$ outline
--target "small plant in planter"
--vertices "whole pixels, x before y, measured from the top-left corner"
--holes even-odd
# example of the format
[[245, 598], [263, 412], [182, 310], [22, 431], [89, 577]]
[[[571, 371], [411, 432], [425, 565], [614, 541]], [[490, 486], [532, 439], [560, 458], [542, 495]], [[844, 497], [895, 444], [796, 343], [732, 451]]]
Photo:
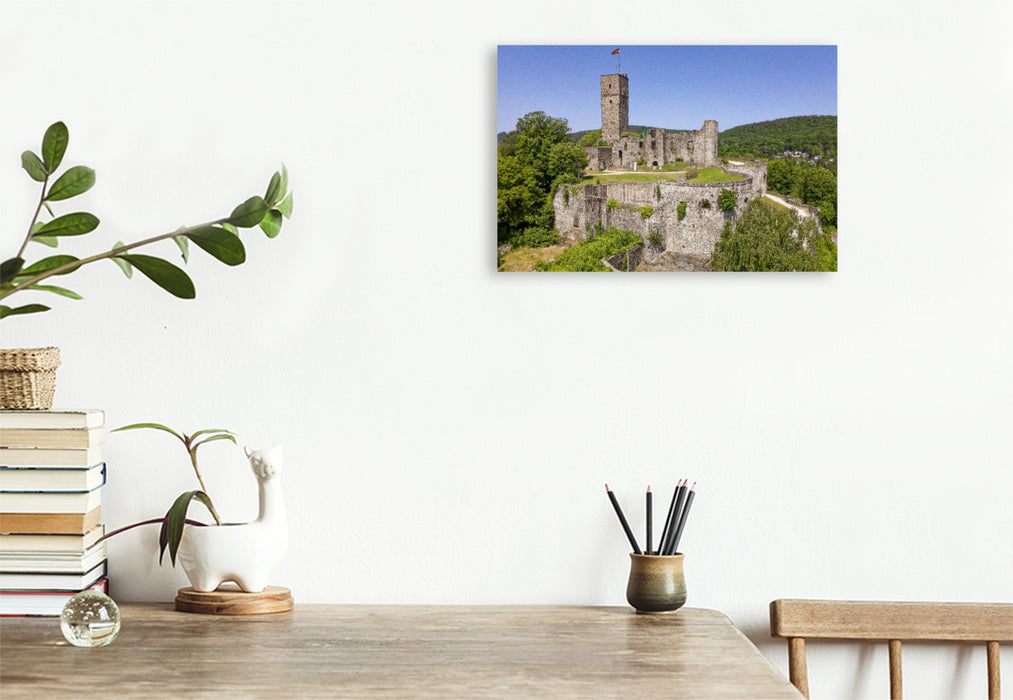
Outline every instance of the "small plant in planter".
[[[185, 573], [196, 591], [213, 591], [224, 581], [233, 580], [246, 592], [257, 592], [266, 588], [268, 575], [284, 554], [288, 536], [284, 505], [278, 477], [281, 470], [281, 447], [263, 451], [245, 451], [259, 484], [260, 511], [256, 520], [249, 523], [229, 524], [222, 522], [205, 487], [197, 459], [198, 448], [207, 443], [226, 440], [238, 445], [233, 432], [222, 429], [203, 429], [188, 435], [158, 423], [138, 423], [115, 429], [111, 432], [141, 429], [152, 429], [168, 433], [182, 442], [201, 488], [180, 494], [163, 517], [146, 520], [119, 528], [105, 535], [102, 540], [143, 525], [161, 523], [159, 542], [159, 563], [168, 549], [173, 567], [179, 554]], [[187, 519], [188, 506], [195, 500], [202, 502], [216, 522], [211, 525]], [[183, 554], [185, 525], [197, 526], [199, 531], [190, 531], [188, 552]]]
[[200, 526], [206, 524], [186, 519], [190, 503], [195, 499], [204, 504], [218, 525], [223, 524], [206, 489], [198, 464], [197, 453], [200, 446], [215, 441], [228, 440], [237, 445], [234, 432], [223, 429], [203, 429], [188, 435], [158, 423], [137, 423], [114, 429], [109, 432], [116, 432], [140, 429], [152, 429], [166, 432], [181, 441], [188, 454], [189, 460], [201, 488], [183, 493], [175, 501], [163, 517], [146, 520], [123, 527], [106, 534], [102, 539], [107, 539], [115, 535], [143, 525], [161, 523], [162, 527], [159, 540], [160, 550], [159, 560], [162, 561], [166, 549], [169, 550], [171, 563], [175, 566], [176, 557], [183, 531], [183, 525], [187, 523]]

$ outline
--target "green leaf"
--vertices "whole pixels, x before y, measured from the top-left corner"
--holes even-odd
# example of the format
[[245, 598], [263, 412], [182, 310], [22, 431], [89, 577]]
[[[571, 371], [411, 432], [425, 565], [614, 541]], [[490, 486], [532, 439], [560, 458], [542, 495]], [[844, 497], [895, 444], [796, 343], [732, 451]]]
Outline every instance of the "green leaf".
[[51, 125], [45, 133], [42, 144], [42, 157], [44, 165], [49, 173], [54, 173], [62, 161], [69, 141], [69, 131], [61, 120]]
[[22, 166], [33, 180], [40, 182], [45, 182], [47, 175], [45, 167], [41, 159], [31, 151], [24, 151], [21, 156]]
[[281, 175], [280, 192], [280, 196], [284, 196], [288, 189], [288, 174], [287, 169], [283, 162], [282, 167]]
[[13, 281], [16, 276], [20, 273], [24, 264], [24, 258], [16, 257], [7, 260], [0, 264], [0, 284], [6, 284]]
[[281, 212], [276, 209], [271, 209], [260, 223], [260, 227], [269, 238], [274, 238], [279, 234], [282, 226], [283, 218]]
[[32, 285], [27, 289], [50, 292], [70, 298], [80, 300], [84, 297], [73, 291], [62, 287], [51, 285]]
[[[133, 270], [132, 266], [127, 261], [117, 257], [111, 257], [110, 259], [120, 268], [128, 279], [132, 278]], [[114, 246], [112, 250], [115, 250], [124, 246], [123, 241], [118, 241]]]
[[174, 236], [173, 239], [179, 248], [181, 252], [184, 263], [188, 263], [189, 259], [189, 242], [186, 236], [181, 235], [177, 236]]
[[[192, 449], [195, 453], [198, 447], [209, 442], [223, 440], [228, 440], [235, 444], [238, 444], [235, 438], [232, 434], [218, 434], [206, 438], [197, 442], [192, 445]], [[196, 434], [190, 438], [193, 439], [196, 435]]]
[[258, 225], [267, 212], [268, 207], [264, 199], [258, 196], [254, 196], [235, 208], [227, 221], [239, 228], [250, 228]]
[[271, 179], [268, 187], [264, 196], [264, 199], [268, 207], [273, 207], [276, 202], [284, 195], [284, 191], [281, 187], [281, 173], [275, 172]]
[[186, 273], [181, 269], [169, 262], [153, 256], [134, 254], [126, 254], [117, 256], [127, 261], [157, 285], [176, 297], [186, 299], [192, 299], [196, 297], [196, 292], [192, 281]]
[[174, 436], [186, 444], [186, 440], [179, 433], [165, 425], [149, 422], [142, 422], [119, 427], [110, 431], [111, 432], [116, 432], [139, 429], [154, 429], [166, 432]]
[[215, 517], [217, 522], [219, 519], [210, 498], [205, 492], [198, 490], [183, 493], [176, 499], [165, 516], [160, 537], [160, 564], [163, 558], [166, 546], [168, 546], [171, 562], [175, 567], [176, 556], [182, 536], [188, 509], [191, 501], [195, 498], [203, 503]]
[[37, 242], [54, 248], [58, 247], [58, 240], [55, 236], [41, 235], [34, 235], [31, 239], [32, 242]]
[[51, 187], [46, 197], [47, 201], [55, 201], [64, 200], [83, 193], [90, 189], [95, 184], [95, 174], [94, 170], [85, 166], [74, 166], [65, 172]]
[[[80, 260], [74, 256], [68, 255], [57, 255], [44, 258], [21, 270], [17, 277], [29, 277], [46, 272], [56, 268]], [[61, 275], [68, 274], [76, 270], [77, 266], [59, 273]]]
[[206, 252], [225, 264], [232, 266], [242, 264], [246, 259], [245, 248], [240, 238], [235, 234], [214, 226], [205, 226], [185, 235]]
[[238, 235], [238, 229], [231, 223], [226, 222], [221, 224], [222, 229], [223, 228], [231, 233]]
[[0, 305], [0, 319], [10, 316], [17, 315], [41, 312], [49, 310], [50, 307], [40, 304], [30, 304], [24, 306], [12, 308], [7, 306]]
[[231, 435], [236, 435], [232, 431], [225, 429], [203, 429], [193, 433], [191, 436], [191, 440], [198, 437], [202, 435], [213, 433], [221, 433]]
[[290, 219], [293, 211], [293, 194], [290, 192], [278, 206], [278, 209], [285, 217]]
[[70, 236], [86, 234], [94, 230], [100, 223], [98, 218], [92, 214], [84, 212], [65, 214], [42, 225], [33, 236], [41, 235], [56, 236]]

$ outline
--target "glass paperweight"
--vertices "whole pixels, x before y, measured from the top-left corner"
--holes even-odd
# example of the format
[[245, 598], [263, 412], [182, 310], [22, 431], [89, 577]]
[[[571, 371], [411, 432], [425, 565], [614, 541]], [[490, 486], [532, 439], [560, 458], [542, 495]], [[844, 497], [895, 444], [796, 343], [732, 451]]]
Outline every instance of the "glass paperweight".
[[61, 631], [69, 643], [81, 647], [95, 647], [109, 645], [116, 637], [121, 627], [119, 608], [110, 597], [98, 591], [88, 590], [73, 596], [64, 607], [61, 614]]

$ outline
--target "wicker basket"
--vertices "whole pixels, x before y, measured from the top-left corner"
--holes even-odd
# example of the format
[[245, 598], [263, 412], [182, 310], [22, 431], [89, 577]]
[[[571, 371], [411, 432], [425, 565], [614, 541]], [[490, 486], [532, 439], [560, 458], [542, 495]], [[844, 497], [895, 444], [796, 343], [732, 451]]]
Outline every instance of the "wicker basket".
[[54, 347], [33, 348], [0, 349], [0, 409], [48, 409], [52, 407], [54, 398], [56, 369], [60, 364], [59, 347]]

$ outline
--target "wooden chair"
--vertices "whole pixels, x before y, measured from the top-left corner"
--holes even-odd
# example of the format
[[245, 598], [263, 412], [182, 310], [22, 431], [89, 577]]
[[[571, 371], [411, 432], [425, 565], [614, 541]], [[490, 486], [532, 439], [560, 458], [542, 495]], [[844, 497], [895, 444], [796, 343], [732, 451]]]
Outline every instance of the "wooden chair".
[[851, 601], [779, 599], [770, 604], [771, 636], [786, 638], [788, 644], [789, 679], [805, 696], [809, 697], [805, 648], [805, 639], [862, 640], [885, 641], [889, 644], [890, 695], [892, 699], [902, 699], [901, 641], [940, 641], [985, 643], [987, 651], [988, 695], [990, 700], [1001, 698], [1000, 679], [999, 642], [1013, 642], [1013, 604]]

